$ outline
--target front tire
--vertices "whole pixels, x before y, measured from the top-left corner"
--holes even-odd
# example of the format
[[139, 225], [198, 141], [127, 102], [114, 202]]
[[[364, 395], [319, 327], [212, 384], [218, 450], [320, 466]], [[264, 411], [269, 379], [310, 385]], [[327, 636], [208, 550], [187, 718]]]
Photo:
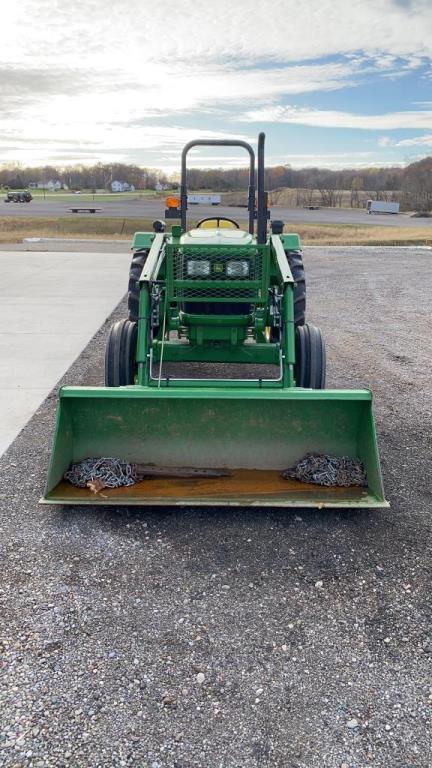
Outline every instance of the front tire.
[[134, 383], [137, 370], [136, 360], [137, 332], [137, 324], [126, 319], [115, 322], [110, 331], [107, 343], [105, 355], [105, 386], [110, 387], [126, 386]]
[[306, 324], [296, 328], [295, 343], [295, 351], [296, 357], [295, 372], [296, 384], [298, 387], [311, 389], [325, 389], [326, 361], [325, 343], [320, 329], [310, 324]]

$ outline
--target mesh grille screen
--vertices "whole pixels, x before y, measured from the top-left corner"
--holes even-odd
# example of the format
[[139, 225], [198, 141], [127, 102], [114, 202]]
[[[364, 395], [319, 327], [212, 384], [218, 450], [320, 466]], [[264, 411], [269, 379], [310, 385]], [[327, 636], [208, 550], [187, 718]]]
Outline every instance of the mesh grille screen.
[[187, 300], [202, 301], [216, 300], [258, 302], [263, 300], [263, 255], [257, 247], [253, 246], [239, 249], [219, 247], [215, 248], [178, 246], [169, 248], [168, 258], [172, 257], [172, 273], [171, 300], [183, 301]]

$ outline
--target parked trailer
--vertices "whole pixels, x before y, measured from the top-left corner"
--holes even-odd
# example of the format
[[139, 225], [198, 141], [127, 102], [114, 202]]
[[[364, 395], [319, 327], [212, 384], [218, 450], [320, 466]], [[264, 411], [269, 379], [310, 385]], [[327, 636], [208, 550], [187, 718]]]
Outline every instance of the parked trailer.
[[393, 202], [377, 201], [369, 200], [367, 203], [367, 210], [368, 214], [376, 213], [379, 214], [399, 214], [400, 202]]
[[221, 202], [221, 196], [213, 194], [188, 194], [188, 203], [194, 205], [200, 204], [211, 205], [219, 205]]

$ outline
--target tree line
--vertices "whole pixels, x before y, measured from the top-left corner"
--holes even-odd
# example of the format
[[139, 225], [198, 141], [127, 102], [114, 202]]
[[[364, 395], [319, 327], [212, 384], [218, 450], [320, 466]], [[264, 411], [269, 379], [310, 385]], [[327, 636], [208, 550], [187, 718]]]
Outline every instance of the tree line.
[[49, 180], [59, 181], [69, 189], [73, 190], [90, 189], [100, 189], [109, 190], [113, 180], [124, 181], [138, 189], [154, 189], [158, 182], [163, 184], [168, 182], [166, 175], [161, 171], [155, 169], [143, 168], [136, 165], [119, 163], [113, 164], [105, 164], [99, 163], [93, 166], [70, 166], [62, 168], [50, 165], [39, 167], [24, 167], [13, 165], [5, 165], [0, 168], [0, 185], [12, 189], [21, 189], [35, 183], [47, 184]]
[[[404, 167], [373, 167], [358, 169], [329, 170], [317, 167], [294, 169], [289, 165], [266, 168], [265, 187], [270, 191], [273, 204], [278, 203], [278, 192], [288, 189], [296, 190], [295, 205], [308, 206], [316, 204], [333, 207], [347, 204], [356, 207], [364, 206], [368, 199], [399, 201], [404, 209], [432, 210], [432, 157], [427, 157]], [[188, 172], [188, 182], [191, 189], [210, 189], [221, 192], [228, 192], [234, 190], [246, 190], [248, 185], [248, 169], [207, 170], [193, 169]]]
[[[302, 206], [317, 204], [331, 206], [350, 205], [354, 207], [363, 206], [368, 198], [386, 200], [399, 200], [404, 208], [420, 210], [432, 210], [432, 157], [427, 157], [403, 167], [392, 167], [332, 170], [317, 167], [313, 168], [294, 169], [288, 165], [266, 168], [266, 188], [271, 191], [273, 204], [278, 202], [278, 191], [288, 189], [296, 190], [295, 204]], [[99, 164], [92, 166], [78, 166], [62, 168], [47, 166], [36, 168], [7, 165], [0, 168], [0, 185], [15, 189], [27, 188], [31, 183], [46, 183], [50, 180], [58, 180], [70, 189], [109, 189], [113, 180], [125, 181], [139, 189], [154, 189], [157, 183], [178, 187], [178, 174], [169, 177], [161, 171], [128, 164]], [[210, 190], [223, 193], [246, 190], [248, 185], [248, 168], [219, 169], [193, 169], [188, 170], [188, 185], [190, 190]]]

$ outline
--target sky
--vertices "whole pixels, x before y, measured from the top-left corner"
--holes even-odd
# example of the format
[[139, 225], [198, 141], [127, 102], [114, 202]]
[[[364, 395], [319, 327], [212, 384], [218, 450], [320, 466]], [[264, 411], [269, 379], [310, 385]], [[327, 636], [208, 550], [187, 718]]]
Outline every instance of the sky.
[[[81, 0], [4, 0], [0, 4], [1, 45], [0, 50], [0, 163], [65, 165], [122, 162], [162, 169], [170, 173], [178, 170], [181, 147], [192, 138], [236, 138], [254, 142], [259, 131], [266, 131], [266, 165], [290, 164], [294, 167], [321, 166], [333, 168], [404, 164], [432, 154], [432, 0], [210, 0]], [[247, 160], [240, 150], [204, 148], [190, 154], [191, 167], [237, 167]]]

